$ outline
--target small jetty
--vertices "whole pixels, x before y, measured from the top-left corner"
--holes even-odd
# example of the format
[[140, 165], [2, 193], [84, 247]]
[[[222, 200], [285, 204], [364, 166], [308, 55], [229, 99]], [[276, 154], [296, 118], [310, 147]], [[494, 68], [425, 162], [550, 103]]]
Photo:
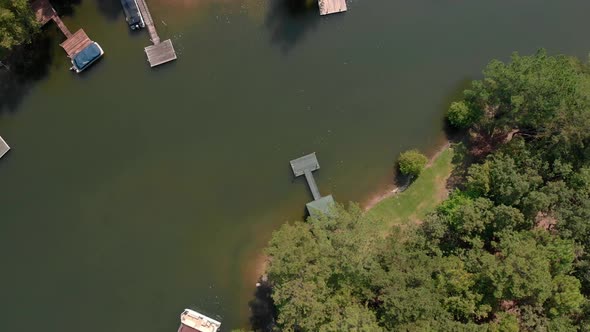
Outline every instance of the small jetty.
[[2, 158], [10, 149], [10, 147], [8, 145], [0, 135], [0, 158]]
[[347, 11], [347, 7], [346, 2], [345, 0], [318, 0], [320, 15], [326, 15], [344, 12]]
[[181, 323], [178, 332], [217, 332], [222, 324], [215, 320], [197, 312], [193, 310], [189, 309], [185, 309], [180, 316]]
[[304, 174], [306, 179], [314, 200], [306, 204], [306, 207], [311, 217], [316, 217], [325, 214], [329, 214], [331, 207], [335, 204], [332, 195], [322, 197], [316, 183], [312, 173], [320, 168], [315, 152], [290, 161], [290, 162], [295, 178]]
[[145, 0], [136, 0], [145, 25], [148, 29], [151, 41], [153, 45], [148, 46], [144, 49], [151, 67], [157, 66], [178, 59], [170, 39], [161, 42], [151, 15]]
[[[31, 4], [32, 9], [35, 14], [37, 22], [42, 26], [46, 24], [50, 21], [54, 21], [66, 38], [64, 42], [60, 44], [72, 61], [73, 66], [71, 69], [80, 72], [93, 62], [104, 53], [98, 44], [90, 39], [83, 29], [77, 30], [73, 35], [64, 23], [48, 0], [34, 0]], [[79, 68], [75, 61], [76, 57], [92, 45], [95, 45], [100, 50], [99, 54], [92, 59], [87, 60], [84, 67]]]

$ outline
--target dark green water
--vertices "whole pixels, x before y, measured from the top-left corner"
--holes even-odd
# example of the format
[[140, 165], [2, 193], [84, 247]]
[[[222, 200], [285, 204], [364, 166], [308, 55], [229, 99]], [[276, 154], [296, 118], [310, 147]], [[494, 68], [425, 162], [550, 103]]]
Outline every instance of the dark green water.
[[142, 49], [149, 44], [147, 32], [129, 34], [117, 2], [83, 0], [64, 21], [72, 31], [81, 27], [102, 46], [107, 55], [80, 77], [67, 71], [69, 64], [58, 44], [61, 39], [54, 25], [45, 32], [54, 38], [50, 52], [48, 72], [20, 97], [11, 102], [0, 114], [0, 133], [14, 149], [0, 161], [0, 284], [0, 332], [30, 331], [32, 325], [49, 332], [86, 332], [176, 331], [180, 311], [189, 305], [221, 319], [226, 330], [247, 325], [248, 303], [254, 290], [257, 258], [271, 233], [287, 220], [300, 219], [310, 195], [302, 178], [293, 182], [288, 160], [316, 150], [322, 167], [315, 177], [323, 193], [331, 193], [340, 201], [364, 201], [390, 185], [393, 161], [399, 152], [412, 146], [430, 152], [442, 141], [442, 115], [452, 96], [492, 58], [506, 59], [513, 50], [528, 54], [540, 47], [585, 58], [590, 47], [589, 1], [512, 0], [442, 1], [357, 0], [349, 2], [349, 13], [321, 19], [315, 11], [290, 13], [281, 1], [237, 1], [149, 0], [162, 39], [172, 38], [180, 60], [150, 71]]

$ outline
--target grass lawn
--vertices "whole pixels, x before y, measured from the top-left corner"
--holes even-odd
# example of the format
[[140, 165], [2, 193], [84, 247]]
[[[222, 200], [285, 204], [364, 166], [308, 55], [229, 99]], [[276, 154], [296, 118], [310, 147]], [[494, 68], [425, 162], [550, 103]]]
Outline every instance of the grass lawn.
[[380, 202], [367, 212], [385, 221], [385, 226], [389, 227], [395, 224], [401, 224], [409, 222], [417, 222], [421, 220], [441, 202], [446, 198], [447, 194], [446, 185], [446, 181], [450, 175], [453, 168], [452, 162], [454, 150], [449, 147], [442, 151], [432, 163], [432, 165], [425, 169], [419, 177], [403, 192], [391, 197], [387, 198]]

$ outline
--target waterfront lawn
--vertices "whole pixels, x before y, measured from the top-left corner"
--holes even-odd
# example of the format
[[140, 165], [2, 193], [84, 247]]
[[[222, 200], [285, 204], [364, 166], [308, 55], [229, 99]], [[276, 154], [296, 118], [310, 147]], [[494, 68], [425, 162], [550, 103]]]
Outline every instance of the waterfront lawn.
[[435, 158], [430, 166], [423, 170], [420, 176], [403, 192], [385, 199], [377, 204], [368, 212], [385, 221], [387, 227], [397, 224], [402, 224], [410, 222], [419, 222], [441, 202], [447, 197], [446, 182], [452, 171], [453, 167], [452, 163], [454, 151], [449, 147], [444, 150]]

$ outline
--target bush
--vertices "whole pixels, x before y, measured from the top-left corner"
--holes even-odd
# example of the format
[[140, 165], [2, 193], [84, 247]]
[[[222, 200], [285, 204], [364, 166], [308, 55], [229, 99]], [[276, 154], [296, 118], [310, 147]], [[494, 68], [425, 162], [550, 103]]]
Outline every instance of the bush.
[[447, 113], [447, 119], [452, 126], [459, 128], [466, 128], [470, 127], [473, 123], [473, 115], [471, 111], [465, 102], [461, 101], [459, 102], [453, 102], [450, 107]]
[[425, 156], [416, 149], [404, 152], [400, 155], [399, 162], [399, 169], [402, 174], [406, 175], [417, 176], [421, 173], [428, 161], [427, 157]]

